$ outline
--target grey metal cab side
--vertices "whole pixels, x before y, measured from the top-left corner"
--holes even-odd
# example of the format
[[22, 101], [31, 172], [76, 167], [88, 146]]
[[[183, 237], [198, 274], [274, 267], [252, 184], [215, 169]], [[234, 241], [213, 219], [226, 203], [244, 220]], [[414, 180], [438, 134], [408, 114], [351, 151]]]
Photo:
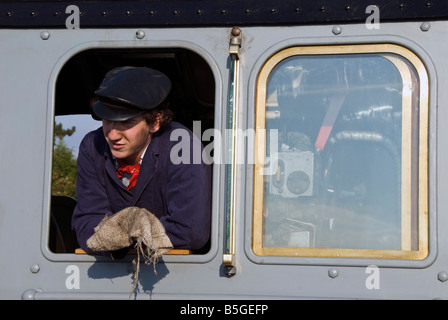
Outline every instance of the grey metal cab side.
[[[261, 254], [254, 249], [256, 227], [256, 192], [254, 163], [213, 164], [213, 199], [210, 247], [208, 252], [184, 255], [167, 255], [156, 265], [157, 275], [151, 266], [142, 267], [138, 289], [132, 299], [190, 299], [275, 298], [424, 299], [447, 298], [448, 262], [448, 234], [443, 230], [448, 221], [444, 193], [448, 190], [446, 166], [448, 150], [445, 144], [448, 132], [442, 122], [448, 115], [445, 106], [448, 102], [448, 65], [446, 61], [448, 45], [442, 41], [448, 27], [443, 7], [438, 16], [424, 17], [410, 16], [397, 21], [381, 21], [378, 29], [368, 28], [365, 21], [370, 14], [358, 14], [357, 21], [337, 20], [301, 25], [275, 22], [264, 26], [262, 21], [239, 25], [242, 34], [239, 52], [238, 109], [233, 109], [232, 54], [229, 50], [234, 20], [215, 25], [210, 22], [195, 26], [192, 18], [183, 23], [162, 26], [140, 25], [134, 21], [112, 26], [95, 25], [88, 12], [80, 16], [80, 28], [68, 30], [62, 21], [21, 28], [31, 18], [24, 14], [16, 25], [4, 22], [8, 17], [2, 16], [0, 34], [0, 87], [2, 123], [0, 130], [3, 149], [0, 165], [4, 168], [0, 200], [0, 299], [128, 299], [133, 275], [132, 256], [119, 261], [71, 252], [56, 253], [49, 246], [51, 219], [51, 182], [55, 115], [61, 114], [88, 114], [88, 103], [78, 105], [78, 98], [89, 90], [91, 84], [72, 81], [71, 70], [94, 71], [100, 74], [101, 63], [115, 59], [117, 63], [132, 62], [157, 63], [163, 57], [172, 59], [180, 70], [189, 62], [179, 58], [182, 54], [201, 60], [201, 65], [207, 67], [207, 81], [212, 82], [214, 91], [205, 109], [188, 106], [185, 115], [186, 121], [201, 120], [204, 125], [199, 134], [211, 127], [222, 134], [228, 127], [229, 118], [235, 110], [238, 114], [237, 128], [244, 132], [256, 127], [259, 105], [257, 97], [260, 72], [270, 58], [288, 48], [341, 47], [392, 45], [411, 53], [424, 67], [428, 77], [427, 124], [427, 142], [427, 157], [417, 159], [427, 165], [427, 211], [421, 214], [426, 217], [427, 253], [419, 259], [394, 257], [390, 258], [366, 256], [359, 252], [354, 256], [325, 256], [320, 251], [315, 254]], [[229, 165], [234, 167], [233, 185], [234, 243], [231, 271], [223, 259], [228, 253], [228, 233]], [[254, 152], [249, 143], [241, 143], [233, 151], [245, 159]], [[55, 10], [48, 1], [45, 5], [45, 12], [63, 12], [66, 6], [58, 2]], [[427, 10], [435, 10], [440, 3], [434, 1], [430, 7], [416, 1], [409, 3], [409, 9], [422, 5]], [[17, 8], [31, 8], [32, 2], [8, 9], [2, 3], [1, 10], [18, 14]], [[78, 2], [79, 9], [85, 4], [96, 11], [104, 2]], [[82, 59], [99, 58], [97, 65], [91, 65]], [[74, 61], [79, 64], [72, 69], [63, 69]], [[231, 138], [223, 134], [223, 141], [231, 144]], [[126, 14], [117, 21], [130, 21]], [[63, 90], [59, 85], [61, 80], [66, 84]], [[79, 73], [73, 73], [73, 78], [78, 79]], [[204, 110], [208, 110], [213, 116], [207, 116]]]

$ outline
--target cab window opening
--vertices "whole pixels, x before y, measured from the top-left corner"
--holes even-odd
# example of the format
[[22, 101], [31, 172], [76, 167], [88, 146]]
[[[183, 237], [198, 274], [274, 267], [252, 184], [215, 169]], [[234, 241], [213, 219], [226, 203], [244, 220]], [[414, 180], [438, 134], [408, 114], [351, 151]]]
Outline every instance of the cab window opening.
[[[48, 236], [48, 246], [51, 252], [58, 253], [74, 253], [79, 246], [74, 232], [71, 227], [71, 218], [76, 202], [76, 174], [72, 174], [76, 167], [77, 154], [80, 141], [87, 133], [100, 127], [102, 122], [92, 118], [91, 108], [96, 98], [94, 92], [100, 84], [105, 74], [113, 68], [125, 66], [146, 67], [158, 70], [166, 75], [172, 83], [172, 89], [169, 97], [170, 107], [174, 114], [174, 120], [192, 130], [194, 121], [200, 121], [201, 135], [206, 130], [214, 127], [215, 99], [215, 86], [213, 74], [206, 61], [198, 54], [190, 50], [178, 48], [168, 49], [93, 49], [84, 51], [72, 57], [62, 68], [57, 79], [55, 94], [55, 123], [52, 177], [52, 193], [51, 202], [50, 225]], [[203, 254], [208, 252], [210, 245], [210, 239], [203, 249], [193, 253]], [[205, 147], [210, 141], [201, 141]]]

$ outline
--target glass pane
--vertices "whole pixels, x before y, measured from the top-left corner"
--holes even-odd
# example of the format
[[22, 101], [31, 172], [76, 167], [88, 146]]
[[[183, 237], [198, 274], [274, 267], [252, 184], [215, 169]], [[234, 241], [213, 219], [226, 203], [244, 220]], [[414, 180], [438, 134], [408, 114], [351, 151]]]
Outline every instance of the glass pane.
[[274, 167], [272, 173], [264, 176], [262, 247], [364, 249], [387, 250], [418, 250], [417, 198], [417, 187], [411, 187], [412, 183], [417, 184], [411, 177], [418, 177], [418, 78], [415, 70], [405, 59], [393, 54], [367, 54], [310, 55], [295, 55], [278, 62], [269, 74], [266, 87], [266, 133], [278, 130], [278, 148], [270, 151], [270, 143], [266, 141], [266, 159], [270, 159], [269, 165]]

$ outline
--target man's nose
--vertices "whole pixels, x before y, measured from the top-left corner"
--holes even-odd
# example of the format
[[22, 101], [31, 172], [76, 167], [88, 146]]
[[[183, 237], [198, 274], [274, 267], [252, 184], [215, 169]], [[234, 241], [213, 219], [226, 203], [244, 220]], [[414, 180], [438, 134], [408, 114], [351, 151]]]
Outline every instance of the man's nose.
[[112, 140], [117, 140], [121, 139], [121, 131], [117, 127], [117, 123], [113, 121], [110, 121], [107, 125], [107, 126], [109, 130], [107, 134], [108, 138]]
[[113, 140], [117, 140], [121, 139], [121, 131], [116, 128], [112, 125], [107, 135], [109, 139]]

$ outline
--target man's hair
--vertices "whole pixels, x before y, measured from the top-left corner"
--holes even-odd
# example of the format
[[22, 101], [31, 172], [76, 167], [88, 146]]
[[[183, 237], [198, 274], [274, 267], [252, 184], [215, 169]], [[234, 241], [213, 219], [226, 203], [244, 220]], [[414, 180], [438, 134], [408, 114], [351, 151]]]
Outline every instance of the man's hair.
[[165, 102], [159, 106], [143, 114], [148, 125], [154, 125], [159, 119], [160, 130], [164, 129], [173, 119], [174, 118], [174, 114], [169, 108], [169, 103]]

